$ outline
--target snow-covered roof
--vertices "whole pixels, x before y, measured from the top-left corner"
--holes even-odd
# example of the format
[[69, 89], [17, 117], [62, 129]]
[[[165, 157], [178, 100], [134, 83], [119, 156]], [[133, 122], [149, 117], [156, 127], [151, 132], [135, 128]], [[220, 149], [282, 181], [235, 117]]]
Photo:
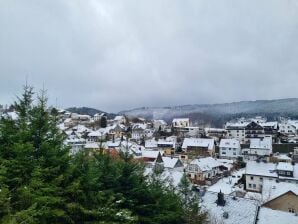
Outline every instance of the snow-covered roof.
[[115, 121], [120, 121], [126, 118], [123, 117], [125, 116], [119, 115], [115, 117], [114, 120]]
[[179, 158], [166, 157], [162, 157], [164, 163], [164, 167], [167, 168], [169, 168], [173, 169], [178, 162], [179, 160]]
[[264, 180], [263, 183], [262, 195], [263, 201], [264, 203], [276, 198], [290, 191], [291, 191], [297, 195], [298, 195], [298, 185], [293, 183], [283, 182], [278, 182], [274, 181]]
[[236, 149], [240, 148], [240, 142], [236, 139], [221, 139], [219, 147], [228, 148], [236, 148]]
[[279, 162], [276, 168], [277, 170], [288, 171], [292, 171], [292, 172], [294, 171], [294, 167], [291, 163], [283, 162]]
[[149, 139], [151, 140], [146, 140], [145, 143], [145, 148], [156, 148], [157, 146], [157, 141], [153, 140], [155, 139]]
[[267, 136], [262, 139], [258, 138], [254, 138], [250, 139], [250, 148], [253, 149], [263, 149], [272, 150], [272, 137]]
[[215, 128], [205, 128], [205, 130], [204, 128], [205, 132], [226, 132], [226, 130], [225, 129]]
[[227, 122], [225, 126], [227, 129], [243, 129], [251, 122], [234, 122], [236, 123], [232, 122]]
[[182, 148], [185, 149], [188, 147], [197, 147], [208, 148], [208, 150], [212, 150], [214, 147], [214, 139], [210, 139], [196, 138], [185, 138], [183, 142]]
[[152, 122], [162, 124], [163, 125], [167, 125], [167, 123], [163, 120], [155, 120]]
[[93, 131], [88, 134], [88, 137], [99, 137], [104, 136], [104, 132], [103, 132], [99, 130], [95, 130], [97, 131]]
[[113, 141], [115, 142], [111, 141], [109, 141], [108, 140], [107, 145], [109, 148], [115, 147], [119, 147], [121, 144], [121, 142], [119, 141]]
[[73, 127], [72, 129], [79, 133], [87, 132], [92, 131], [90, 129], [83, 125], [79, 124], [79, 125]]
[[197, 165], [200, 169], [202, 171], [208, 171], [213, 169], [214, 168], [221, 166], [225, 166], [226, 164], [223, 163], [218, 161], [218, 160], [211, 157], [206, 157], [204, 158], [196, 159], [190, 162], [192, 163], [189, 164], [193, 165]]
[[279, 122], [275, 122], [274, 120], [274, 122], [270, 122], [258, 123], [263, 127], [269, 127], [277, 129], [278, 123]]
[[142, 156], [140, 157], [147, 158], [155, 158], [155, 159], [157, 158], [159, 153], [163, 154], [162, 152], [158, 151], [143, 150], [140, 152], [142, 152]]
[[291, 159], [288, 155], [284, 154], [277, 154], [279, 155], [275, 155], [273, 156], [279, 160], [291, 160]]
[[259, 163], [255, 161], [248, 161], [246, 167], [246, 174], [251, 175], [263, 176], [272, 177], [278, 177], [276, 170], [276, 164], [272, 163], [267, 163], [259, 162]]
[[100, 148], [98, 143], [92, 142], [90, 142], [88, 143], [84, 146], [86, 149], [99, 149]]
[[188, 118], [174, 118], [172, 122], [174, 123], [175, 122], [189, 122], [190, 119]]
[[258, 219], [258, 224], [284, 224], [297, 224], [298, 222], [298, 216], [297, 216], [294, 214], [282, 211], [277, 210], [273, 210], [269, 208], [263, 207], [261, 207], [259, 212]]
[[[235, 224], [254, 224], [257, 216], [258, 209], [258, 205], [257, 201], [248, 199], [241, 198], [237, 198], [226, 195], [224, 196], [225, 202], [226, 200], [225, 206], [218, 206], [216, 202], [218, 198], [217, 193], [211, 192], [206, 192], [204, 196], [202, 197], [202, 201], [201, 206], [204, 211], [208, 211], [211, 223]], [[223, 217], [224, 212], [229, 214], [227, 219]]]

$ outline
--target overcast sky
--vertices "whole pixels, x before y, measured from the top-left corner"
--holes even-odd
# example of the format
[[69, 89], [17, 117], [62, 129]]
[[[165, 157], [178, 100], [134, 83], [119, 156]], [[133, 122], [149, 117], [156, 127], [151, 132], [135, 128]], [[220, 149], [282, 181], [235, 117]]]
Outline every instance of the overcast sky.
[[160, 106], [209, 103], [234, 102], [232, 101], [298, 97], [298, 0], [292, 0], [167, 0], [121, 0], [117, 1], [109, 0], [0, 0], [0, 104], [13, 102], [15, 95], [19, 94], [27, 76], [28, 82], [38, 90], [44, 85], [48, 92], [51, 104], [55, 104], [56, 97], [59, 106], [64, 108], [70, 106], [90, 106], [110, 112], [144, 106]]

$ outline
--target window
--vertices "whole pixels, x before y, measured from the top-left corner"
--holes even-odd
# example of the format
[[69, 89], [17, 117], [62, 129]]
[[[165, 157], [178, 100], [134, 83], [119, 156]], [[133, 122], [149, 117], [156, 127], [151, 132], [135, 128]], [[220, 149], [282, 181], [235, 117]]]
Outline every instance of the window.
[[252, 188], [252, 186], [253, 185], [249, 184], [249, 188]]
[[222, 152], [223, 155], [227, 154], [225, 153], [227, 152]]
[[287, 175], [290, 176], [291, 176], [291, 172], [287, 172]]
[[256, 184], [253, 184], [253, 189], [256, 189]]
[[252, 175], [250, 178], [252, 181], [254, 179]]
[[261, 176], [260, 178], [261, 182], [263, 179]]
[[236, 155], [236, 152], [234, 152], [233, 155]]

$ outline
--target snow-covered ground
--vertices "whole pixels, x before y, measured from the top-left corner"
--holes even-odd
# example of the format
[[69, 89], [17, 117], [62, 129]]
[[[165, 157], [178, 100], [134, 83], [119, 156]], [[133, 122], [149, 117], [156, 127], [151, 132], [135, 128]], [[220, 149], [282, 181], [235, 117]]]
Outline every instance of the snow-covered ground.
[[297, 224], [298, 222], [298, 216], [297, 216], [294, 214], [286, 212], [281, 211], [273, 210], [269, 208], [262, 207], [260, 210], [258, 218], [259, 219], [258, 224]]
[[[254, 224], [257, 216], [258, 205], [256, 201], [242, 198], [238, 198], [226, 195], [225, 194], [224, 198], [226, 202], [225, 206], [218, 206], [216, 202], [218, 198], [217, 193], [211, 192], [207, 192], [202, 198], [202, 208], [204, 211], [208, 211], [210, 223], [219, 224]], [[228, 217], [224, 218], [224, 214], [228, 214]]]
[[233, 193], [236, 189], [240, 189], [234, 186], [242, 176], [245, 172], [245, 169], [240, 169], [240, 170], [233, 172], [230, 177], [223, 178], [220, 180], [215, 184], [209, 187], [207, 190], [213, 192], [220, 192], [220, 191], [225, 194], [229, 194]]

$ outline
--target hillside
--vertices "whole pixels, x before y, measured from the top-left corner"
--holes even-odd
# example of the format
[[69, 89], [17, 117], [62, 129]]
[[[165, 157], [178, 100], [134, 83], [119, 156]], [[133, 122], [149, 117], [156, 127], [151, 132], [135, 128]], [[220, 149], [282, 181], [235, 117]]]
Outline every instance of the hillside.
[[113, 118], [117, 115], [114, 114], [105, 112], [97, 109], [86, 107], [70, 107], [72, 108], [67, 108], [66, 110], [73, 113], [84, 114], [92, 116], [97, 113], [100, 114], [104, 113], [107, 114], [108, 118]]
[[132, 117], [144, 117], [150, 119], [163, 119], [167, 121], [171, 120], [175, 117], [190, 117], [193, 121], [195, 123], [208, 126], [209, 125], [222, 126], [222, 124], [228, 120], [241, 116], [251, 116], [260, 115], [265, 116], [269, 119], [276, 119], [280, 116], [288, 116], [296, 118], [298, 117], [298, 98], [293, 98], [291, 99], [268, 100], [248, 101], [236, 102], [232, 103], [216, 104], [189, 105], [169, 107], [154, 107], [150, 108], [146, 107], [123, 111], [119, 112], [119, 114], [123, 114]]

